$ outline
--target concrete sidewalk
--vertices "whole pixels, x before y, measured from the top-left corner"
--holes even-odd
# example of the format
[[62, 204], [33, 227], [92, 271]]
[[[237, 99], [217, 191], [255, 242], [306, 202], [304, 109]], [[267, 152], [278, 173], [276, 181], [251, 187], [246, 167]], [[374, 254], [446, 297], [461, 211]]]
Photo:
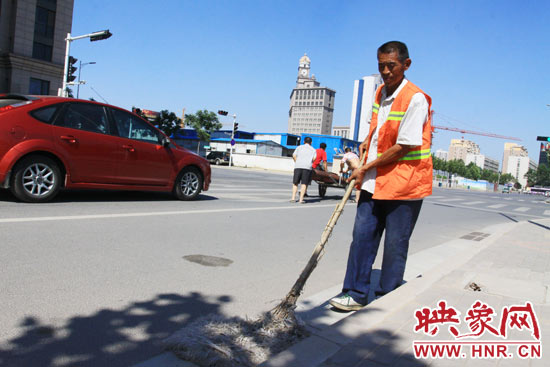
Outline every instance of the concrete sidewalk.
[[[342, 313], [332, 310], [326, 301], [339, 292], [339, 286], [298, 304], [297, 312], [306, 323], [312, 336], [265, 361], [260, 367], [315, 367], [416, 366], [547, 366], [550, 358], [545, 356], [545, 341], [550, 339], [550, 296], [547, 291], [550, 284], [550, 218], [525, 222], [500, 224], [409, 256], [405, 278], [407, 283], [389, 294], [372, 302], [362, 310], [352, 313]], [[416, 310], [424, 308], [436, 309], [439, 300], [445, 300], [449, 306], [460, 312], [461, 324], [457, 326], [461, 334], [472, 333], [464, 319], [469, 308], [478, 300], [493, 308], [497, 315], [493, 315], [492, 325], [498, 328], [502, 307], [524, 305], [528, 301], [532, 303], [538, 319], [542, 344], [542, 359], [522, 359], [517, 356], [506, 359], [472, 359], [468, 357], [455, 359], [415, 358], [413, 352], [413, 341], [445, 340], [455, 340], [447, 330], [448, 325], [438, 325], [441, 332], [435, 337], [414, 331]], [[164, 353], [134, 367], [190, 367], [195, 365], [179, 360], [171, 353]], [[506, 340], [533, 340], [530, 332], [513, 330]], [[486, 333], [479, 340], [487, 341], [496, 340]]]
[[[420, 277], [414, 278], [398, 289], [330, 327], [313, 331], [313, 335], [263, 363], [262, 367], [294, 366], [299, 367], [430, 366], [549, 366], [550, 357], [545, 356], [545, 341], [550, 339], [550, 297], [547, 291], [550, 284], [550, 219], [533, 221], [489, 227], [482, 232], [473, 233], [460, 239], [471, 243], [456, 241], [444, 245], [443, 251], [451, 256], [442, 255], [441, 260], [434, 268], [422, 272]], [[434, 310], [439, 300], [443, 300], [460, 312], [462, 321], [459, 328], [462, 334], [471, 333], [463, 319], [468, 309], [478, 300], [494, 308], [496, 313], [491, 324], [498, 326], [502, 307], [522, 305], [529, 301], [533, 304], [540, 330], [542, 345], [542, 359], [521, 359], [515, 353], [513, 358], [503, 359], [473, 359], [468, 357], [455, 359], [415, 359], [412, 345], [414, 340], [455, 340], [443, 324], [437, 337], [413, 332], [416, 321], [415, 310], [427, 307]], [[531, 332], [512, 330], [506, 340], [533, 340]], [[409, 279], [421, 263], [412, 258]], [[486, 333], [477, 340], [497, 340]], [[434, 264], [434, 258], [426, 260]], [[511, 352], [516, 353], [515, 348], [509, 348]]]

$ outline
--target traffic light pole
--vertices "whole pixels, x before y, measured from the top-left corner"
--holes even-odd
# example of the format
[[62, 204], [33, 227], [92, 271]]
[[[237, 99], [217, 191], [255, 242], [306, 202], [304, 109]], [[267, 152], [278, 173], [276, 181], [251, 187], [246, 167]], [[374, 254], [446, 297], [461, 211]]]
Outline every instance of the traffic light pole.
[[67, 82], [69, 65], [70, 51], [70, 43], [75, 40], [86, 38], [90, 38], [90, 41], [96, 41], [105, 39], [110, 38], [112, 34], [108, 30], [104, 30], [84, 35], [73, 37], [72, 38], [70, 33], [67, 33], [66, 42], [66, 49], [64, 67], [63, 79], [62, 83], [62, 87], [60, 91], [58, 91], [58, 96], [68, 97], [68, 94], [66, 90], [68, 84]]
[[58, 96], [67, 97], [68, 95], [67, 90], [66, 92], [67, 86], [67, 81], [69, 64], [70, 46], [71, 38], [71, 34], [69, 33], [67, 34], [66, 43], [66, 49], [64, 65], [64, 70], [61, 91], [58, 91]]
[[[236, 114], [233, 114], [233, 126], [231, 136], [231, 144], [234, 140], [235, 130], [236, 118]], [[230, 168], [233, 164], [233, 160], [232, 157], [233, 153], [234, 145], [231, 145], [230, 152], [229, 166]]]

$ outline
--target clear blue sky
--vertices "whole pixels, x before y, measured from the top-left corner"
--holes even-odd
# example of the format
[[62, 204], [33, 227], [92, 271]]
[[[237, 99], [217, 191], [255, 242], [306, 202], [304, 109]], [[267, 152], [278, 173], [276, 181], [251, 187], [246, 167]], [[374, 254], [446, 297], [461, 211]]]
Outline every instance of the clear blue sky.
[[[538, 163], [539, 143], [535, 140], [537, 135], [550, 135], [550, 22], [550, 2], [544, 0], [534, 1], [452, 1], [448, 0], [379, 2], [355, 0], [340, 1], [210, 0], [116, 0], [75, 0], [72, 34], [77, 36], [108, 28], [114, 34], [110, 39], [92, 43], [85, 39], [72, 42], [71, 54], [83, 62], [97, 62], [83, 68], [81, 78], [89, 83], [80, 88], [80, 97], [101, 100], [129, 109], [133, 106], [155, 110], [169, 109], [179, 116], [184, 107], [189, 114], [201, 109], [216, 110], [223, 109], [236, 114], [241, 130], [260, 132], [287, 132], [290, 93], [295, 85], [299, 58], [306, 52], [311, 59], [311, 70], [321, 84], [337, 91], [333, 126], [349, 125], [354, 80], [377, 72], [376, 48], [388, 40], [399, 40], [408, 44], [412, 65], [406, 76], [432, 96], [436, 124], [521, 138], [531, 158]], [[480, 145], [482, 153], [501, 161], [505, 140], [473, 135], [463, 135]], [[460, 138], [463, 134], [440, 131], [434, 135], [433, 149], [447, 149], [451, 138]], [[229, 127], [231, 119], [222, 117], [225, 127]]]

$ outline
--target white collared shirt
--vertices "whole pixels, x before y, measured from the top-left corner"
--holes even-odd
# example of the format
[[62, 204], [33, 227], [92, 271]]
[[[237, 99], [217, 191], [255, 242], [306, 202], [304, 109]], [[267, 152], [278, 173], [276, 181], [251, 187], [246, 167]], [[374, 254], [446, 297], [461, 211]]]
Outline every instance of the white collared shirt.
[[[408, 107], [399, 125], [396, 144], [415, 146], [422, 146], [422, 137], [423, 125], [427, 120], [429, 107], [424, 94], [420, 93], [414, 94]], [[377, 151], [379, 130], [386, 121], [391, 109], [391, 107], [396, 97], [408, 81], [404, 78], [402, 82], [390, 97], [386, 97], [386, 89], [384, 86], [381, 93], [381, 101], [378, 112], [377, 127], [373, 133], [368, 153], [367, 162], [368, 163], [378, 158]], [[366, 172], [362, 184], [361, 189], [374, 194], [375, 188], [375, 181], [377, 173], [376, 167]]]

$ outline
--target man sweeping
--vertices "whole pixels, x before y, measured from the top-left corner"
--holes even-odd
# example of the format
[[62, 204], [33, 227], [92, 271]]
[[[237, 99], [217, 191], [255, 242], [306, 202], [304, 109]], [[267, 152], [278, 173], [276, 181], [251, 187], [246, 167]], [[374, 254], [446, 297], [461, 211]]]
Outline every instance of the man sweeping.
[[369, 132], [365, 140], [360, 146], [361, 157], [366, 152], [366, 163], [354, 170], [348, 181], [356, 179], [356, 188], [361, 190], [356, 215], [342, 294], [330, 300], [330, 304], [337, 309], [351, 311], [365, 307], [371, 286], [370, 280], [372, 268], [382, 235], [385, 231], [384, 251], [379, 288], [375, 295], [380, 296], [393, 290], [402, 284], [410, 238], [422, 205], [422, 199], [432, 193], [431, 127], [430, 120], [431, 98], [418, 87], [406, 79], [404, 74], [411, 64], [407, 47], [403, 42], [391, 41], [379, 47], [377, 52], [378, 68], [384, 83], [376, 92]]

